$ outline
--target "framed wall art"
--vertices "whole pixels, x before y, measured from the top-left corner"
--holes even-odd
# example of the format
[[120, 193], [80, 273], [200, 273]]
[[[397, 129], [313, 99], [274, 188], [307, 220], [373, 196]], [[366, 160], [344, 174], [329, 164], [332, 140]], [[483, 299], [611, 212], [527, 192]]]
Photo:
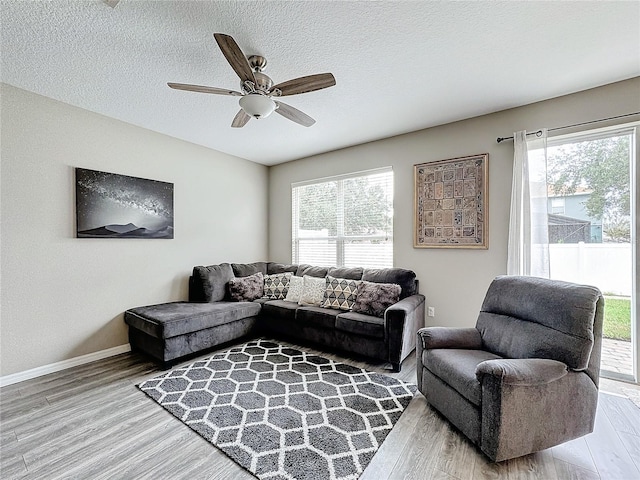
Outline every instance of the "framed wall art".
[[414, 248], [461, 248], [488, 249], [488, 153], [425, 163], [414, 165], [415, 224], [414, 233]]
[[173, 184], [164, 182], [80, 168], [76, 168], [76, 234], [78, 238], [127, 238], [172, 239], [174, 235], [173, 204]]

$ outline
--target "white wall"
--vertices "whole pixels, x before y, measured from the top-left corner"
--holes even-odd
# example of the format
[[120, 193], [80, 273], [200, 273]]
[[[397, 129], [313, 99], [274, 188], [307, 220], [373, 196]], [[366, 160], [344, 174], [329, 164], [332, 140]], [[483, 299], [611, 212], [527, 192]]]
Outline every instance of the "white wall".
[[[532, 131], [545, 127], [551, 128], [639, 111], [640, 107], [640, 77], [630, 80], [522, 107], [340, 150], [272, 167], [270, 173], [269, 259], [273, 261], [291, 261], [291, 202], [290, 183], [391, 165], [395, 175], [394, 224], [394, 266], [415, 270], [420, 281], [420, 289], [427, 297], [427, 304], [436, 308], [436, 318], [427, 318], [427, 325], [473, 326], [486, 290], [493, 277], [506, 272], [508, 226], [513, 152], [512, 141], [496, 144], [496, 137], [509, 136], [515, 131], [526, 129]], [[437, 249], [413, 249], [413, 217], [414, 213], [413, 164], [489, 152], [489, 250]], [[380, 121], [394, 121], [385, 115]], [[612, 122], [595, 125], [601, 128]]]
[[[124, 123], [6, 85], [1, 86], [1, 262], [0, 375], [7, 375], [128, 343], [127, 330], [123, 320], [123, 311], [134, 306], [186, 299], [188, 275], [194, 265], [218, 263], [224, 261], [248, 262], [267, 258], [268, 168], [263, 166]], [[111, 239], [75, 239], [74, 167], [82, 167], [174, 183], [174, 214], [175, 238], [171, 240]]]

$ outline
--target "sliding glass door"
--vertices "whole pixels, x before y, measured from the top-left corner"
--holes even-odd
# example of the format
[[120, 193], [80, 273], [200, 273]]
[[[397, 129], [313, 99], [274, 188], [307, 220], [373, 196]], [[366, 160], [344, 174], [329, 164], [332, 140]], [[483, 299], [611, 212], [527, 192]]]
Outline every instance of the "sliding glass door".
[[637, 129], [634, 125], [559, 136], [549, 139], [547, 153], [548, 224], [550, 271], [551, 278], [598, 286], [605, 296], [605, 310], [602, 367], [603, 376], [636, 382], [638, 377], [638, 273], [637, 260], [638, 256], [637, 143]]

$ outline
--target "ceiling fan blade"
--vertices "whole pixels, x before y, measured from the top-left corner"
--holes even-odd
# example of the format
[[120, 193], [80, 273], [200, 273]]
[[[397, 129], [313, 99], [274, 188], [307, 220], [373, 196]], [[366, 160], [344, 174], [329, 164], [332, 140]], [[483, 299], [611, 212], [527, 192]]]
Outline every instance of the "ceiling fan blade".
[[335, 77], [330, 73], [322, 73], [324, 74], [319, 74], [296, 78], [279, 84], [272, 87], [271, 91], [278, 89], [282, 92], [281, 95], [284, 96], [305, 93], [330, 87], [336, 85]]
[[239, 96], [243, 95], [239, 92], [231, 90], [218, 88], [214, 87], [195, 85], [188, 84], [174, 83], [170, 82], [166, 84], [171, 88], [181, 90], [213, 94], [224, 95]]
[[218, 44], [223, 54], [242, 82], [249, 81], [255, 83], [253, 72], [248, 62], [246, 57], [233, 38], [227, 34], [215, 33], [214, 37]]
[[312, 126], [315, 122], [315, 120], [306, 114], [295, 108], [291, 106], [281, 102], [275, 101], [278, 107], [275, 111], [276, 112], [288, 119], [306, 127]]
[[251, 118], [252, 117], [248, 114], [241, 108], [236, 115], [233, 120], [231, 126], [234, 128], [240, 128], [244, 126]]

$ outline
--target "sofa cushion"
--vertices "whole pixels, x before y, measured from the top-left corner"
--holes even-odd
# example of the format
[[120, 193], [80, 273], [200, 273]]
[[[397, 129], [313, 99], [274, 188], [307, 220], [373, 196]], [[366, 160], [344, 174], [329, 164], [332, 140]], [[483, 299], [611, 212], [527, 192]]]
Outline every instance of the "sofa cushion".
[[360, 281], [342, 278], [338, 278], [328, 275], [326, 278], [326, 287], [323, 300], [322, 307], [327, 308], [336, 308], [342, 310], [350, 310], [355, 302], [358, 288]]
[[336, 319], [338, 315], [343, 312], [339, 310], [319, 307], [307, 306], [301, 307], [296, 310], [296, 320], [300, 322], [318, 327], [334, 329], [336, 325]]
[[304, 285], [304, 278], [293, 275], [290, 279], [289, 286], [285, 300], [291, 302], [298, 303], [300, 300]]
[[353, 305], [353, 311], [367, 315], [371, 315], [377, 317], [383, 317], [385, 312], [388, 307], [398, 302], [401, 291], [400, 285], [387, 283], [375, 283], [362, 280], [358, 287], [355, 301]]
[[304, 277], [306, 275], [314, 277], [318, 277], [322, 278], [326, 277], [329, 267], [323, 267], [313, 266], [306, 264], [300, 264], [298, 268], [296, 276]]
[[241, 277], [235, 278], [229, 281], [229, 293], [232, 300], [239, 301], [245, 301], [249, 302], [254, 300], [263, 296], [264, 286], [264, 281], [262, 273], [258, 272], [258, 273], [245, 277]]
[[259, 272], [266, 276], [267, 272], [267, 262], [253, 262], [255, 263], [243, 264], [239, 264], [233, 263], [231, 264], [235, 277], [246, 277], [254, 274]]
[[292, 321], [295, 321], [296, 317], [296, 311], [299, 307], [298, 303], [294, 303], [283, 300], [269, 300], [263, 304], [262, 315], [268, 317], [276, 317], [279, 319], [284, 319]]
[[384, 319], [360, 313], [352, 312], [338, 314], [336, 321], [336, 329], [339, 330], [363, 336], [378, 338], [384, 338]]
[[224, 300], [227, 292], [227, 285], [230, 280], [234, 278], [233, 271], [230, 264], [224, 263], [219, 265], [203, 266], [196, 266], [193, 270], [193, 276], [196, 283], [199, 284], [203, 295], [202, 300], [206, 302], [215, 302]]
[[169, 338], [218, 326], [246, 318], [257, 316], [261, 308], [259, 304], [251, 302], [222, 302], [210, 303], [174, 302], [134, 308], [127, 310], [124, 315], [125, 323], [147, 334], [157, 338]]
[[400, 285], [401, 289], [400, 299], [416, 294], [416, 273], [408, 269], [396, 268], [370, 269], [368, 268], [363, 271], [362, 280], [378, 283], [391, 283]]
[[268, 262], [267, 267], [267, 271], [266, 273], [270, 275], [291, 272], [289, 273], [295, 274], [298, 269], [298, 265], [284, 264], [272, 262]]
[[326, 281], [324, 277], [322, 278], [305, 275], [303, 278], [303, 289], [298, 304], [305, 306], [320, 306], [324, 298], [324, 294], [326, 289]]
[[363, 268], [359, 267], [330, 267], [327, 273], [327, 276], [331, 276], [335, 278], [340, 278], [354, 280], [361, 280], [363, 275]]
[[476, 377], [475, 373], [477, 365], [482, 362], [487, 360], [500, 359], [501, 357], [492, 353], [482, 350], [474, 350], [452, 349], [436, 349], [424, 350], [422, 356], [422, 365], [435, 375], [454, 389], [461, 395], [474, 404], [480, 407], [482, 396], [482, 391], [481, 384]]
[[264, 291], [263, 296], [270, 299], [279, 300], [286, 298], [292, 273], [288, 272], [289, 273], [282, 273], [264, 276]]

